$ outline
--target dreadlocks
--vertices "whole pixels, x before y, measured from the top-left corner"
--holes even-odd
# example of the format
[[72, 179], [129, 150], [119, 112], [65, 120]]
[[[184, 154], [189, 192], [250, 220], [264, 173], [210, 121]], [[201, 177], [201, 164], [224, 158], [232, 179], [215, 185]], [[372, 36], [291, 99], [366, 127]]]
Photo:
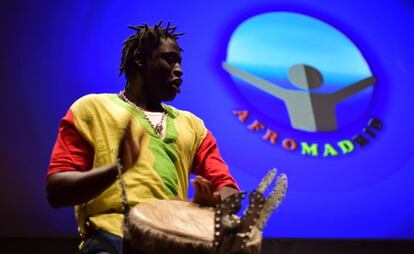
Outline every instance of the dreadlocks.
[[150, 56], [154, 50], [160, 46], [161, 39], [165, 39], [170, 38], [176, 40], [185, 33], [176, 33], [175, 31], [177, 27], [175, 26], [170, 26], [170, 21], [164, 29], [162, 26], [162, 21], [149, 28], [148, 25], [144, 23], [144, 24], [136, 26], [127, 26], [137, 32], [128, 38], [123, 42], [123, 46], [121, 60], [120, 70], [119, 75], [124, 74], [126, 78], [131, 74], [137, 71], [136, 65], [134, 61], [134, 53], [137, 49], [142, 55], [144, 57]]

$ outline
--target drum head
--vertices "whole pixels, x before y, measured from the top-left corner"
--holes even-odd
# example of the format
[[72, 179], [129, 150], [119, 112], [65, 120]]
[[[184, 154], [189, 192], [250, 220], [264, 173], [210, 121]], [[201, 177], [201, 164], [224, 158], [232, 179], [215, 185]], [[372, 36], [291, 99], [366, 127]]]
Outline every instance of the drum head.
[[131, 209], [129, 217], [130, 221], [134, 224], [149, 228], [169, 235], [191, 239], [208, 243], [213, 241], [214, 227], [213, 223], [214, 217], [214, 208], [201, 208], [197, 205], [191, 202], [172, 200], [155, 200], [148, 202], [142, 203]]
[[[188, 201], [168, 200], [154, 200], [139, 204], [130, 210], [127, 227], [125, 229], [125, 237], [132, 248], [132, 253], [137, 254], [151, 254], [155, 253], [160, 254], [209, 254], [214, 253], [213, 243], [214, 237], [214, 209], [202, 207]], [[249, 242], [247, 247], [241, 253], [260, 253], [261, 237], [260, 232], [256, 232]]]

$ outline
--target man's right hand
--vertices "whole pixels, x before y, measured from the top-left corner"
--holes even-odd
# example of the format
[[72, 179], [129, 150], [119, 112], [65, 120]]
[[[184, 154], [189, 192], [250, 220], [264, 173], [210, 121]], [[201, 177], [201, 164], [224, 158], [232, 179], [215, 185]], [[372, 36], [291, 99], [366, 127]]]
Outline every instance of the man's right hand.
[[137, 161], [139, 157], [140, 152], [140, 148], [143, 136], [137, 137], [139, 138], [134, 140], [134, 139], [131, 132], [131, 121], [129, 121], [125, 129], [123, 136], [122, 136], [118, 152], [118, 157], [120, 161], [119, 161], [122, 167], [122, 173], [123, 173], [134, 165]]

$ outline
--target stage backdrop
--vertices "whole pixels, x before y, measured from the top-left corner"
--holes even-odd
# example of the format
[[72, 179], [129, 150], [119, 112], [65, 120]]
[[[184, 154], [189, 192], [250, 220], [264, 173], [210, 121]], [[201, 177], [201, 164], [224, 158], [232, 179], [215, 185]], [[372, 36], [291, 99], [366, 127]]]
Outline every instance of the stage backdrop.
[[184, 81], [181, 94], [171, 104], [179, 108], [192, 111], [204, 120], [205, 124], [217, 138], [222, 154], [243, 190], [251, 191], [269, 169], [275, 168], [289, 176], [289, 188], [286, 199], [270, 220], [264, 237], [287, 238], [364, 238], [389, 239], [414, 238], [414, 159], [413, 155], [414, 59], [412, 27], [414, 23], [414, 7], [410, 0], [358, 1], [321, 0], [201, 1], [17, 1], [0, 4], [2, 65], [1, 72], [2, 87], [0, 112], [2, 117], [1, 132], [0, 188], [1, 192], [0, 235], [28, 236], [45, 235], [76, 235], [76, 227], [72, 208], [54, 210], [48, 206], [45, 195], [45, 177], [60, 118], [77, 98], [90, 93], [118, 93], [126, 82], [118, 75], [122, 41], [133, 32], [125, 27], [145, 22], [152, 24], [161, 20], [170, 21], [186, 34], [178, 40], [183, 50]]

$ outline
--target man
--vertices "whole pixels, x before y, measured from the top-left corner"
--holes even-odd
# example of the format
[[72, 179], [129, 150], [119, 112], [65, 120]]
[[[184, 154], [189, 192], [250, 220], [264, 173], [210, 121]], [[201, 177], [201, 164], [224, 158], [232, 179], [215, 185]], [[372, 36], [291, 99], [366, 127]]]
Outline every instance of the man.
[[117, 178], [118, 172], [122, 173], [122, 180], [128, 201], [128, 206], [132, 206], [149, 199], [187, 199], [188, 176], [190, 172], [198, 175], [193, 182], [195, 190], [194, 202], [202, 205], [213, 206], [229, 195], [238, 191], [238, 187], [228, 170], [220, 155], [214, 138], [200, 119], [189, 112], [178, 110], [161, 102], [173, 100], [180, 91], [183, 72], [181, 68], [181, 50], [176, 42], [181, 34], [175, 32], [176, 27], [168, 25], [164, 29], [160, 23], [152, 27], [145, 25], [129, 27], [137, 32], [126, 40], [122, 52], [120, 74], [124, 73], [127, 82], [124, 90], [117, 94], [93, 94], [82, 97], [73, 104], [61, 121], [58, 137], [52, 153], [48, 172], [47, 187], [47, 195], [51, 207], [75, 206], [75, 210], [79, 231], [85, 240], [80, 253], [122, 253], [122, 222], [127, 208], [122, 203], [121, 194], [123, 190]]

